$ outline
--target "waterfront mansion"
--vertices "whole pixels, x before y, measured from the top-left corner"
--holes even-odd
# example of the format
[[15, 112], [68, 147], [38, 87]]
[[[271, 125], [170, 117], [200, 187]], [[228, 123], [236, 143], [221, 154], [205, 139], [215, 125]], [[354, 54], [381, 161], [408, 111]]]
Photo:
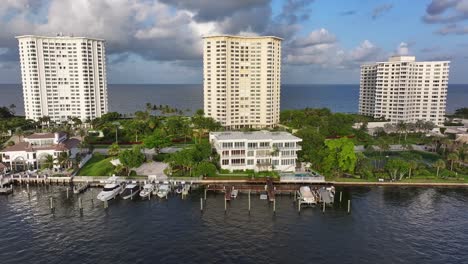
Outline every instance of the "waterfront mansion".
[[61, 153], [67, 153], [69, 158], [71, 159], [75, 158], [79, 150], [78, 146], [80, 142], [78, 139], [72, 138], [68, 138], [66, 133], [58, 132], [60, 133], [37, 133], [24, 137], [22, 141], [6, 148], [0, 152], [0, 156], [3, 163], [9, 168], [14, 171], [19, 171], [31, 169], [37, 169], [41, 168], [41, 163], [45, 161], [46, 157], [50, 154], [54, 159], [54, 169], [58, 170], [60, 167], [57, 160]]
[[266, 171], [271, 170], [283, 172], [290, 171], [295, 171], [296, 167], [297, 153], [302, 147], [298, 144], [303, 140], [289, 133], [285, 132], [256, 131], [254, 132], [231, 132], [211, 132], [209, 138], [212, 145], [216, 150], [220, 157], [220, 162], [221, 168], [231, 171], [242, 170]]

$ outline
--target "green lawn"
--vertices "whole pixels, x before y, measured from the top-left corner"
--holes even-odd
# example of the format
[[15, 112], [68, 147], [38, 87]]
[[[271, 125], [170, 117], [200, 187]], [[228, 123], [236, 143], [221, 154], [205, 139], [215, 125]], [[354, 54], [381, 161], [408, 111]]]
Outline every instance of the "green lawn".
[[78, 176], [108, 176], [112, 174], [114, 170], [114, 166], [109, 161], [113, 159], [112, 158], [108, 158], [98, 153], [94, 153], [93, 156], [78, 173]]

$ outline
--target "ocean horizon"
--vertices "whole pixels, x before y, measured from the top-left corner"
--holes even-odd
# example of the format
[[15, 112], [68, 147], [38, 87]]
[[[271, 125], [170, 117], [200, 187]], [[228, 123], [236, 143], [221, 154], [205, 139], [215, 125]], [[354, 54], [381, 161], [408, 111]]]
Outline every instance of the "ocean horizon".
[[[167, 105], [192, 112], [203, 108], [203, 88], [202, 84], [108, 84], [108, 91], [109, 111], [115, 111], [124, 114], [133, 113], [136, 111], [145, 109], [145, 104], [150, 103], [158, 105]], [[314, 108], [319, 108], [326, 107], [334, 112], [357, 113], [358, 109], [359, 93], [359, 84], [281, 84], [281, 110], [291, 109]], [[16, 112], [19, 116], [24, 114], [24, 108], [21, 84], [0, 84], [0, 91], [2, 95], [0, 98], [0, 106], [8, 106], [12, 104], [16, 105]], [[468, 107], [468, 84], [449, 84], [446, 109], [447, 113], [453, 113], [457, 108]]]

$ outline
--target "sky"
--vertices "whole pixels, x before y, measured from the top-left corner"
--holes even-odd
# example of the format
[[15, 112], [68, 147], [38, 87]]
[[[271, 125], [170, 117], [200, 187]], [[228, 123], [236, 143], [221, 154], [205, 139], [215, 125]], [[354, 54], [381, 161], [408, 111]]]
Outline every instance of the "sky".
[[21, 83], [16, 35], [34, 34], [54, 36], [58, 33], [89, 37], [102, 38], [106, 40], [108, 83], [202, 83], [202, 36], [217, 34], [258, 35], [274, 35], [284, 38], [282, 46], [282, 82], [286, 84], [359, 84], [359, 65], [368, 62], [382, 61], [393, 55], [414, 55], [419, 60], [451, 60], [450, 83], [459, 84], [468, 84], [468, 0], [234, 0], [2, 0], [0, 6], [0, 83]]

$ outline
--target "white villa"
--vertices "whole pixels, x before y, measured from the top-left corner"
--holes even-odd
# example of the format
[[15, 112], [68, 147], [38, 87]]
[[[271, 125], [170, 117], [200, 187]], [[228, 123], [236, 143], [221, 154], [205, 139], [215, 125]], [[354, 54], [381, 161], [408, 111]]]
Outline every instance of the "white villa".
[[231, 171], [238, 170], [244, 170], [265, 171], [272, 170], [284, 172], [296, 170], [297, 151], [301, 150], [301, 146], [297, 144], [303, 140], [289, 133], [283, 132], [255, 131], [257, 132], [211, 132], [209, 138], [212, 145], [220, 156], [220, 164], [222, 169], [226, 169]]
[[[0, 152], [0, 156], [3, 163], [12, 170], [17, 171], [32, 169], [38, 169], [41, 167], [41, 163], [49, 154], [56, 159], [62, 153], [67, 153], [72, 160], [79, 151], [78, 147], [80, 140], [73, 138], [68, 138], [66, 134], [61, 132], [59, 133], [37, 133], [24, 137], [24, 141], [6, 148]], [[56, 163], [53, 167], [57, 170], [60, 166]]]

